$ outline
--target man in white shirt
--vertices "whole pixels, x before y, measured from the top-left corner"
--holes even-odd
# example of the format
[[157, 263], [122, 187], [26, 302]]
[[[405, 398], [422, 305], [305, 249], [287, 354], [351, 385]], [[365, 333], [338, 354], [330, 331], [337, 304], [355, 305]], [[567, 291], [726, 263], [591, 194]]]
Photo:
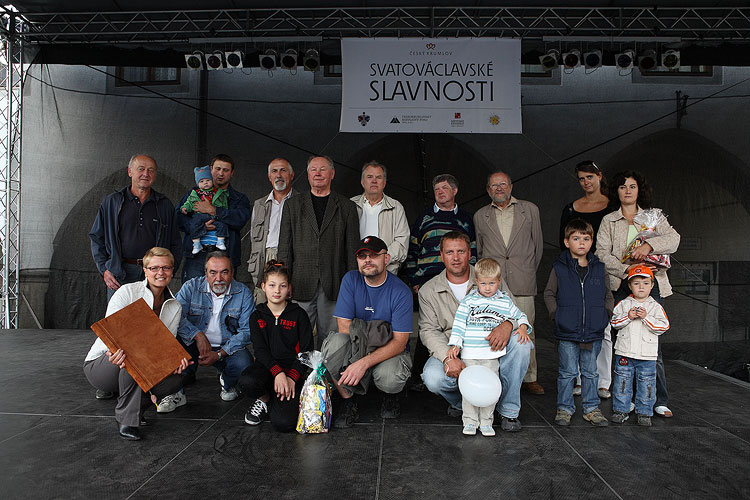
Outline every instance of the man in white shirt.
[[263, 270], [266, 262], [277, 257], [280, 225], [282, 211], [285, 201], [298, 193], [291, 185], [294, 178], [294, 170], [289, 161], [283, 158], [275, 158], [268, 164], [268, 178], [273, 190], [266, 196], [256, 199], [253, 205], [250, 228], [251, 253], [248, 262], [248, 270], [251, 275], [252, 282], [250, 284], [256, 303], [265, 302], [266, 298], [260, 287]]
[[384, 189], [386, 185], [387, 171], [384, 165], [375, 161], [370, 161], [364, 165], [362, 169], [361, 184], [364, 190], [363, 194], [352, 197], [351, 200], [356, 204], [360, 221], [360, 237], [374, 236], [384, 241], [388, 247], [387, 251], [390, 256], [390, 261], [387, 266], [387, 271], [397, 275], [400, 266], [406, 258], [408, 249], [410, 230], [403, 206], [400, 202], [384, 194]]

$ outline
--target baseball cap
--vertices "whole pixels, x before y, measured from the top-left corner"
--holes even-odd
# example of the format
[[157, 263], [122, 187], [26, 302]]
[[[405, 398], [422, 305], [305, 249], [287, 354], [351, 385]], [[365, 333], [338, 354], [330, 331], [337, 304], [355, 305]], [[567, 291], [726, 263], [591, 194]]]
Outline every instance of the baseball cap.
[[630, 268], [628, 272], [628, 280], [634, 277], [638, 276], [654, 278], [653, 273], [649, 267], [644, 265], [637, 265], [637, 266]]
[[362, 251], [367, 250], [371, 251], [377, 254], [383, 250], [387, 250], [387, 246], [384, 241], [374, 236], [367, 236], [361, 240], [358, 248], [355, 253], [356, 256]]

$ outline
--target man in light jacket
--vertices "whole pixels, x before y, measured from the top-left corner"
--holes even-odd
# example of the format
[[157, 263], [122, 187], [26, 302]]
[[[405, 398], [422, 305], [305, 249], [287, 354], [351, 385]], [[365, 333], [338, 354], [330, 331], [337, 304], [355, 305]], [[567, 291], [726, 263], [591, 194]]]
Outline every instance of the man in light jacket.
[[384, 189], [386, 185], [387, 171], [384, 165], [375, 161], [370, 161], [363, 166], [361, 180], [364, 193], [350, 198], [357, 206], [360, 223], [360, 237], [375, 236], [385, 242], [388, 247], [387, 252], [390, 256], [390, 261], [387, 266], [387, 271], [397, 275], [400, 266], [406, 258], [408, 249], [410, 230], [403, 206], [400, 202], [384, 194]]

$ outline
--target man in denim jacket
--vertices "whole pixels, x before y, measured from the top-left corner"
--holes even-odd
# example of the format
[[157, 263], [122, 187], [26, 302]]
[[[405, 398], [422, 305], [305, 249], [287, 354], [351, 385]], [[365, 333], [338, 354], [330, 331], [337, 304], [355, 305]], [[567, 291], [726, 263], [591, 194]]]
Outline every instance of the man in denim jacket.
[[235, 386], [242, 371], [252, 363], [252, 358], [246, 347], [250, 344], [249, 319], [254, 309], [253, 293], [242, 283], [233, 281], [233, 265], [228, 255], [220, 250], [207, 254], [205, 266], [205, 275], [191, 279], [182, 286], [176, 297], [182, 307], [182, 313], [178, 335], [191, 355], [195, 365], [208, 366], [213, 365], [219, 373], [222, 401], [232, 401], [239, 395]]

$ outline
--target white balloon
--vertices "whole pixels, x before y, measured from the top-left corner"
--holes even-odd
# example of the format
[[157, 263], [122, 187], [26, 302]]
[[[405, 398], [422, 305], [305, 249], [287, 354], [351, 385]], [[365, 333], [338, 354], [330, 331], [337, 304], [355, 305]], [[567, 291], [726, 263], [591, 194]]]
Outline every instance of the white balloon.
[[497, 373], [495, 373], [487, 367], [478, 365], [470, 365], [461, 371], [458, 381], [459, 389], [462, 395], [468, 402], [477, 407], [485, 407], [495, 405], [500, 398], [502, 390], [501, 383]]

